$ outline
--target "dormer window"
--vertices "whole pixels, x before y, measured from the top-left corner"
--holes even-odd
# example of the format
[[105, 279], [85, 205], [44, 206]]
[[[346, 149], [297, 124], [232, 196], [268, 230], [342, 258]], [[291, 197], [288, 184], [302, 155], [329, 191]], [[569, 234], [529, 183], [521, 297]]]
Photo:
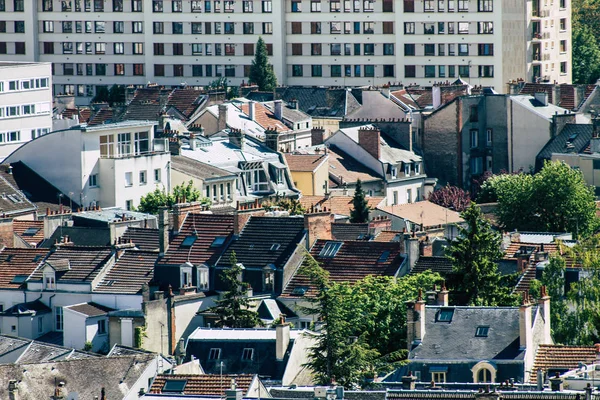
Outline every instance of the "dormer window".
[[46, 290], [54, 290], [56, 287], [55, 276], [55, 272], [54, 270], [50, 268], [46, 268], [43, 273], [43, 289]]
[[274, 286], [275, 270], [276, 269], [274, 265], [273, 264], [269, 264], [263, 268], [263, 292], [269, 292], [273, 291]]
[[209, 288], [209, 268], [205, 265], [201, 265], [203, 266], [198, 267], [197, 272], [198, 276], [197, 281], [197, 286], [199, 290], [208, 290]]
[[252, 361], [253, 358], [254, 350], [253, 348], [244, 348], [242, 354], [242, 360], [245, 361]]
[[328, 258], [333, 257], [336, 255], [342, 245], [342, 242], [336, 242], [330, 241], [325, 244], [323, 248], [319, 254], [320, 257]]
[[192, 266], [188, 264], [190, 263], [186, 263], [181, 266], [180, 267], [180, 287], [187, 287], [192, 286]]
[[226, 237], [222, 236], [216, 236], [214, 240], [211, 245], [211, 247], [221, 247], [224, 243], [226, 239]]
[[405, 176], [410, 176], [410, 163], [405, 163], [404, 166], [404, 172]]
[[211, 348], [209, 352], [209, 360], [217, 360], [221, 358], [221, 348]]
[[441, 309], [439, 312], [437, 319], [438, 322], [451, 322], [453, 317], [453, 314], [454, 310], [452, 309]]
[[419, 175], [420, 173], [420, 165], [419, 163], [415, 163], [414, 168], [415, 175]]
[[397, 177], [397, 169], [394, 165], [390, 170], [390, 174], [392, 179], [396, 179]]

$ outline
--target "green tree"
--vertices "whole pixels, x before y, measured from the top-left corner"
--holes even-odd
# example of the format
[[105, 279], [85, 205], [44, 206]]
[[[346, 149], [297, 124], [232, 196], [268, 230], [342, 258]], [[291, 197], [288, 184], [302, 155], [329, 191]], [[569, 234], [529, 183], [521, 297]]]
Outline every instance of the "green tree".
[[228, 289], [223, 295], [222, 299], [216, 301], [217, 305], [208, 311], [213, 312], [218, 316], [217, 327], [242, 328], [253, 328], [257, 326], [264, 326], [256, 311], [251, 310], [252, 303], [247, 296], [247, 285], [239, 279], [242, 272], [242, 268], [237, 262], [236, 252], [232, 252], [229, 260], [230, 264], [230, 268], [224, 271], [221, 276]]
[[591, 26], [578, 24], [573, 27], [572, 42], [572, 54], [573, 62], [572, 77], [574, 83], [585, 84], [590, 84], [595, 83], [600, 76], [600, 47], [598, 44], [598, 38], [594, 36]]
[[96, 94], [93, 98], [91, 102], [96, 103], [109, 102], [110, 99], [109, 90], [106, 86], [102, 85], [100, 86], [96, 86]]
[[368, 221], [369, 211], [369, 206], [365, 196], [365, 192], [362, 188], [362, 183], [360, 179], [357, 181], [353, 199], [353, 209], [351, 210], [350, 221], [352, 223], [364, 223]]
[[210, 200], [206, 198], [201, 198], [200, 192], [193, 186], [193, 182], [191, 180], [186, 184], [181, 184], [174, 187], [172, 193], [167, 193], [164, 187], [162, 189], [156, 188], [153, 192], [141, 197], [139, 206], [137, 210], [145, 213], [156, 214], [161, 207], [165, 207], [172, 208], [175, 204], [183, 202], [192, 202], [199, 201], [208, 205], [210, 205]]
[[260, 36], [256, 45], [255, 57], [250, 68], [249, 81], [258, 85], [259, 91], [273, 91], [277, 85], [277, 80], [272, 65], [269, 64], [267, 48], [265, 43]]
[[466, 223], [466, 227], [459, 227], [459, 236], [452, 243], [448, 250], [448, 256], [452, 262], [453, 270], [457, 277], [454, 288], [461, 297], [461, 302], [469, 305], [486, 306], [511, 305], [517, 301], [516, 297], [510, 294], [511, 288], [502, 286], [501, 276], [498, 271], [496, 263], [503, 256], [500, 250], [501, 236], [492, 229], [489, 222], [483, 218], [481, 211], [473, 202], [470, 207], [461, 214]]
[[125, 87], [122, 85], [118, 85], [114, 84], [110, 89], [108, 93], [108, 101], [110, 106], [113, 106], [115, 104], [121, 104], [125, 102]]

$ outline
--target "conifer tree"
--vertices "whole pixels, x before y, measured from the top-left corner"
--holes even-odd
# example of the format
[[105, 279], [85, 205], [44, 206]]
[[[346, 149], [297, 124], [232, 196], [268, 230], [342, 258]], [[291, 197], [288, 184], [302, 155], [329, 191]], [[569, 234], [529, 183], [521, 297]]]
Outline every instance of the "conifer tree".
[[277, 85], [277, 80], [272, 67], [269, 63], [267, 49], [266, 45], [261, 36], [259, 38], [256, 45], [255, 57], [250, 68], [249, 81], [258, 85], [259, 91], [273, 91]]
[[368, 221], [369, 209], [368, 203], [365, 197], [365, 193], [362, 188], [362, 184], [360, 178], [357, 182], [355, 191], [353, 199], [353, 209], [351, 210], [350, 221], [352, 223], [364, 223]]

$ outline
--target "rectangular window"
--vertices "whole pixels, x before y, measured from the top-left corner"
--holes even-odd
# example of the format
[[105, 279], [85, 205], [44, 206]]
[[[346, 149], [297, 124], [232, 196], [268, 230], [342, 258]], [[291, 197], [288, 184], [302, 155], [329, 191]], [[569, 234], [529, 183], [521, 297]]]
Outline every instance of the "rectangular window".
[[374, 32], [374, 23], [372, 22], [363, 22], [363, 33], [366, 34], [373, 34]]
[[469, 10], [469, 0], [458, 0], [458, 12], [468, 12]]
[[[243, 25], [243, 34], [254, 34], [254, 23], [252, 22], [244, 22]], [[226, 22], [225, 27], [225, 33], [228, 34], [234, 34], [234, 25], [233, 23], [229, 24], [232, 26], [229, 30]]]
[[143, 33], [143, 22], [139, 21], [136, 21], [132, 22], [132, 33]]
[[26, 54], [26, 47], [25, 42], [15, 42], [15, 54], [22, 54], [20, 55]]
[[183, 34], [183, 23], [181, 22], [173, 22], [172, 25], [172, 33], [175, 34]]
[[394, 55], [394, 44], [392, 43], [384, 43], [383, 46], [383, 55]]
[[136, 76], [143, 76], [144, 74], [144, 64], [133, 64], [133, 75]]
[[493, 12], [493, 0], [478, 0], [478, 12]]
[[[198, 55], [203, 54], [203, 44], [201, 43], [193, 43], [192, 46], [192, 54], [194, 55]], [[199, 76], [201, 76], [200, 74]]]
[[98, 174], [93, 174], [89, 176], [88, 181], [88, 186], [91, 187], [97, 187], [98, 185]]
[[461, 34], [468, 34], [469, 32], [469, 23], [467, 22], [459, 22], [458, 25], [458, 33]]
[[315, 56], [316, 55], [322, 55], [322, 47], [320, 43], [315, 43], [311, 44], [311, 55]]
[[493, 130], [490, 128], [489, 127], [486, 131], [486, 143], [487, 147], [492, 147], [493, 139]]
[[404, 76], [407, 78], [413, 77], [412, 78], [416, 77], [416, 67], [413, 65], [405, 65], [405, 71]]
[[125, 175], [125, 185], [126, 187], [130, 187], [133, 186], [132, 173], [133, 172], [126, 172]]
[[478, 107], [476, 106], [471, 106], [470, 108], [469, 121], [472, 122], [478, 122]]
[[132, 46], [132, 50], [134, 55], [140, 55], [144, 54], [143, 45], [143, 43], [133, 43]]
[[124, 33], [124, 21], [114, 21], [113, 24], [113, 33]]
[[183, 55], [183, 44], [181, 43], [173, 43], [173, 55]]
[[164, 55], [164, 43], [154, 43], [153, 48], [154, 46], [154, 55]]
[[425, 77], [427, 78], [431, 78], [435, 77], [435, 75], [436, 69], [434, 65], [426, 65], [424, 68]]
[[292, 76], [295, 77], [302, 77], [303, 75], [303, 66], [301, 65], [293, 65], [292, 68]]
[[494, 49], [493, 44], [479, 44], [478, 47], [478, 55], [481, 56], [493, 56], [494, 54]]
[[[113, 0], [113, 12], [123, 12], [123, 0]], [[63, 2], [64, 4], [64, 1]]]
[[[470, 146], [471, 148], [475, 148], [478, 147], [478, 130], [474, 129], [470, 130]], [[475, 109], [477, 108], [475, 107], [474, 107]]]
[[342, 76], [341, 67], [340, 65], [331, 65], [331, 77], [340, 77]]
[[262, 0], [262, 12], [265, 13], [272, 13], [272, 0]]
[[272, 22], [263, 22], [262, 25], [262, 33], [265, 34], [273, 34], [273, 26]]
[[147, 172], [144, 170], [139, 172], [139, 184], [141, 185], [145, 185], [147, 182]]
[[458, 46], [458, 55], [461, 56], [465, 56], [469, 55], [469, 45], [465, 43], [460, 43]]
[[459, 77], [469, 77], [470, 75], [470, 66], [468, 65], [459, 65]]
[[[164, 32], [164, 23], [162, 22], [153, 22], [153, 33], [156, 34], [163, 34]], [[201, 27], [199, 32], [194, 32], [194, 27], [195, 25], [199, 25], [202, 26], [202, 23], [192, 23], [192, 33], [202, 33], [202, 30]]]
[[435, 44], [425, 44], [424, 47], [424, 55], [427, 56], [435, 56]]
[[415, 23], [413, 22], [405, 22], [404, 25], [404, 33], [407, 34], [415, 34]]
[[161, 170], [159, 169], [155, 169], [154, 172], [154, 182], [156, 183], [160, 183], [161, 181]]
[[321, 23], [319, 22], [311, 22], [311, 34], [321, 34]]
[[314, 77], [322, 77], [322, 66], [320, 65], [312, 65], [311, 68], [311, 76]]
[[438, 75], [440, 78], [444, 78], [446, 76], [445, 67], [444, 65], [440, 65], [438, 68]]
[[478, 33], [481, 34], [493, 34], [493, 22], [479, 22], [478, 25]]

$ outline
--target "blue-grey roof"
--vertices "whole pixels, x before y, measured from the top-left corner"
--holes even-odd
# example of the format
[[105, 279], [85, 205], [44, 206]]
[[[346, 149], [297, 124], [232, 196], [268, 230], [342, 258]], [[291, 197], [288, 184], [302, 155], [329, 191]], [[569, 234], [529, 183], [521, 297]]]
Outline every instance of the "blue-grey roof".
[[[519, 349], [519, 307], [452, 307], [426, 306], [425, 316], [426, 320], [425, 335], [421, 343], [410, 352], [409, 359], [414, 361], [437, 360], [449, 361], [454, 360], [523, 360], [524, 352]], [[441, 309], [454, 311], [450, 322], [437, 321]], [[475, 337], [477, 326], [489, 326], [488, 337]]]
[[570, 152], [575, 153], [581, 153], [585, 151], [588, 146], [593, 134], [593, 128], [592, 124], [566, 124], [560, 133], [549, 141], [542, 149], [537, 156], [536, 167], [541, 167], [544, 160], [550, 160], [553, 153], [566, 153]]

